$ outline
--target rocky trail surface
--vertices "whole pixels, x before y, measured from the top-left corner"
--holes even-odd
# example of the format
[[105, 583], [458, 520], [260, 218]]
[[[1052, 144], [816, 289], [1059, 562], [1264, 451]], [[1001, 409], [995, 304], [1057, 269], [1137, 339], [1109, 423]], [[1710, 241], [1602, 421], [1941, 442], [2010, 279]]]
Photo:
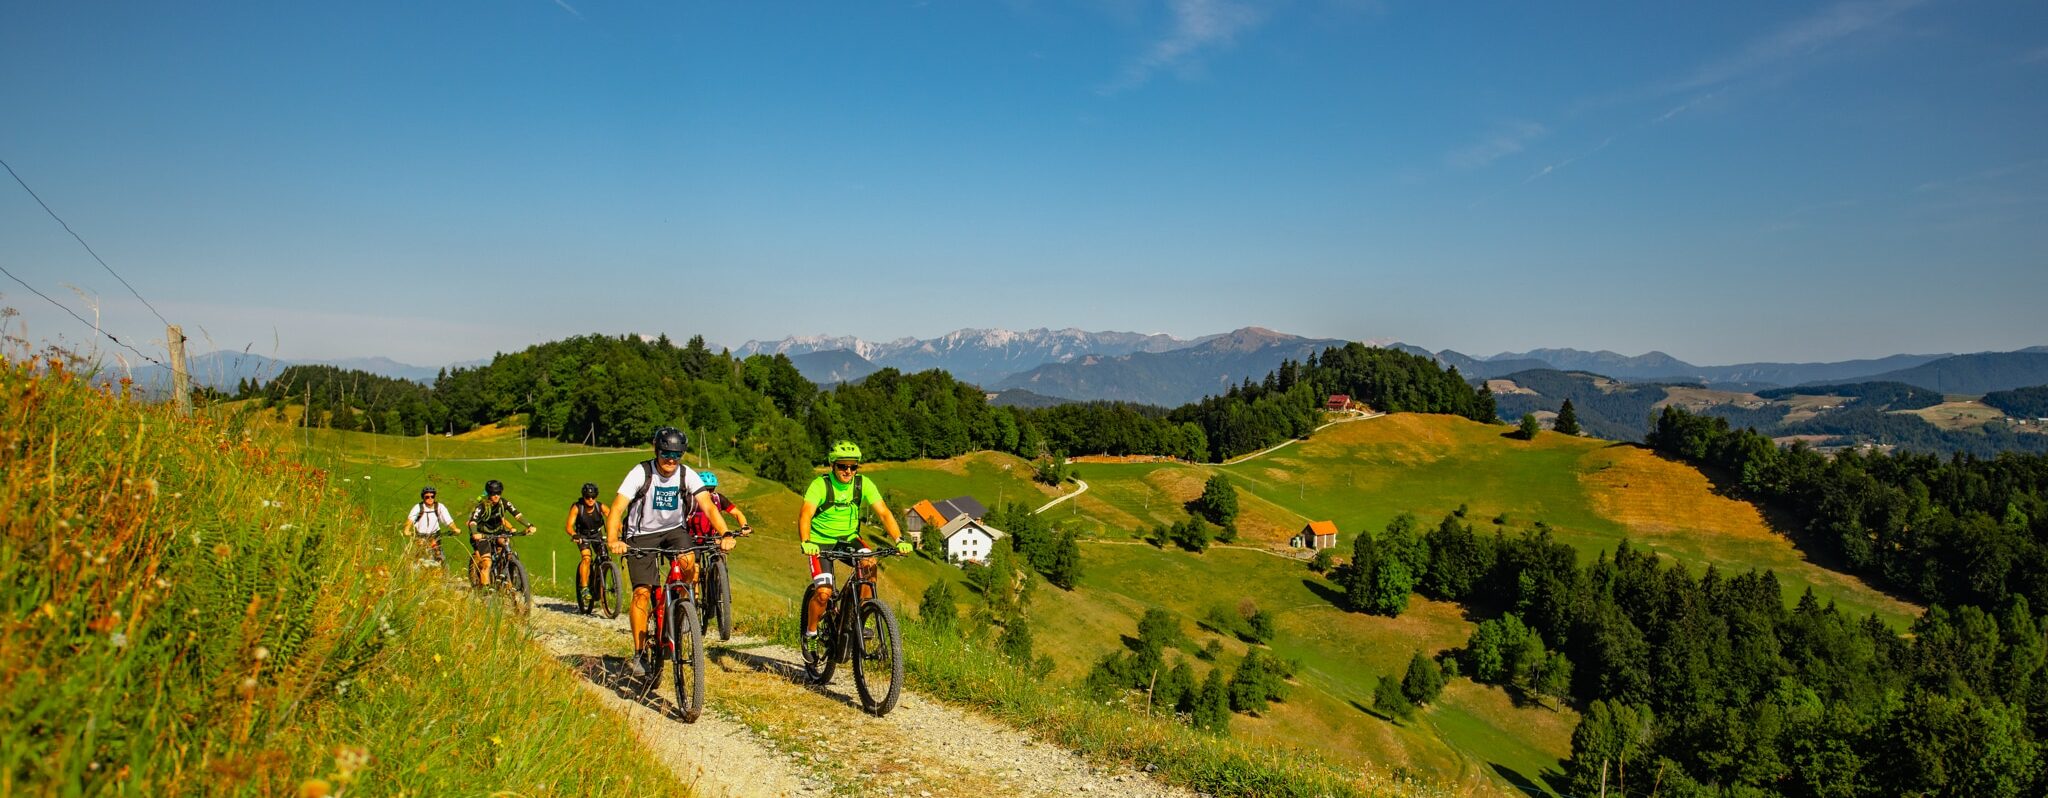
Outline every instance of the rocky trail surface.
[[630, 720], [632, 733], [685, 781], [709, 798], [752, 796], [1051, 796], [1100, 795], [1193, 798], [1194, 794], [1127, 767], [1099, 764], [973, 713], [921, 697], [907, 686], [896, 709], [881, 719], [864, 714], [844, 668], [827, 686], [806, 684], [796, 650], [738, 636], [726, 643], [708, 643], [705, 712], [693, 723], [684, 723], [673, 713], [671, 688], [665, 683], [644, 696], [625, 666], [629, 647], [626, 620], [583, 616], [566, 602], [540, 600], [532, 616], [532, 635], [561, 661], [584, 676], [586, 687]]

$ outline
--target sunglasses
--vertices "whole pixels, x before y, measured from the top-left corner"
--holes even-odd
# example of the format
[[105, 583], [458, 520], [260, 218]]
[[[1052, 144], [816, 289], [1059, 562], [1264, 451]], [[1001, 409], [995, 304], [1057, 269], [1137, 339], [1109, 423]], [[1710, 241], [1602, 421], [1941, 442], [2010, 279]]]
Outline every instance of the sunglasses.
[[856, 463], [834, 463], [833, 468], [837, 470], [852, 472], [856, 472], [860, 469], [860, 465]]
[[683, 456], [682, 452], [661, 451], [657, 453], [657, 458], [663, 460], [678, 460]]

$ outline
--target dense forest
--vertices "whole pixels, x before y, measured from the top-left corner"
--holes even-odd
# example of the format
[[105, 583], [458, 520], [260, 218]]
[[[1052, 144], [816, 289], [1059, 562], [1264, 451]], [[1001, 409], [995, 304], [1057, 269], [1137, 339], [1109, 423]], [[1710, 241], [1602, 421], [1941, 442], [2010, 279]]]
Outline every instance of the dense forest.
[[1306, 363], [1287, 362], [1259, 383], [1246, 382], [1224, 394], [1172, 410], [1125, 403], [1071, 404], [1032, 409], [992, 405], [981, 390], [937, 370], [908, 374], [887, 368], [823, 392], [803, 377], [785, 355], [741, 358], [709, 350], [699, 336], [678, 347], [670, 339], [591, 335], [550, 342], [496, 357], [488, 365], [443, 372], [430, 387], [327, 366], [293, 366], [265, 385], [243, 384], [240, 396], [261, 398], [271, 408], [308, 403], [310, 423], [393, 434], [456, 433], [523, 416], [532, 434], [597, 445], [640, 446], [650, 430], [665, 423], [684, 427], [713, 453], [733, 452], [773, 479], [798, 478], [828, 441], [852, 438], [874, 459], [944, 458], [979, 450], [1003, 451], [1034, 458], [1048, 454], [1153, 454], [1199, 461], [1224, 459], [1308, 434], [1319, 421], [1327, 394], [1348, 393], [1361, 404], [1389, 411], [1453, 413], [1492, 422], [1492, 396], [1424, 357], [1354, 343], [1311, 355]]
[[1348, 394], [1355, 403], [1383, 411], [1454, 414], [1489, 423], [1496, 422], [1492, 394], [1467, 384], [1455, 369], [1445, 370], [1428, 357], [1353, 343], [1312, 354], [1304, 364], [1288, 360], [1258, 383], [1248, 381], [1218, 395], [1168, 411], [1121, 403], [1076, 404], [1028, 411], [1024, 416], [1043, 433], [1049, 445], [1068, 454], [1150, 454], [1219, 462], [1309, 434], [1321, 420], [1325, 402], [1330, 394]]
[[[1438, 658], [1442, 674], [1502, 685], [1524, 702], [1572, 702], [1582, 711], [1559, 793], [1643, 796], [1772, 795], [1822, 796], [1933, 795], [2010, 796], [2045, 794], [2042, 742], [2048, 739], [2048, 638], [2036, 603], [2012, 594], [1985, 606], [1932, 607], [1903, 636], [1874, 617], [1853, 618], [1808, 592], [1789, 610], [1771, 572], [1726, 575], [1711, 566], [1695, 577], [1684, 566], [1626, 543], [1582, 566], [1573, 547], [1555, 539], [1541, 523], [1512, 535], [1503, 529], [1480, 531], [1459, 510], [1425, 532], [1412, 516], [1399, 516], [1381, 533], [1356, 537], [1352, 561], [1330, 571], [1341, 607], [1392, 616], [1404, 612], [1410, 592], [1462, 603], [1484, 618], [1465, 645]], [[1396, 718], [1434, 699], [1438, 679], [1412, 661], [1407, 673], [1384, 676], [1374, 708]]]
[[2048, 418], [2048, 385], [2001, 391], [1995, 391], [1984, 395], [1981, 400], [1984, 404], [2000, 410], [2013, 417], [2029, 419]]
[[1931, 603], [1996, 607], [2018, 593], [2038, 607], [2048, 607], [2048, 456], [2006, 453], [1990, 459], [1961, 454], [1945, 457], [1905, 452], [1891, 454], [1846, 452], [1830, 457], [1801, 446], [1781, 448], [1759, 432], [1733, 429], [1724, 421], [1668, 407], [1661, 412], [1647, 443], [1661, 452], [1723, 473], [1744, 496], [1790, 511], [1801, 526], [1793, 533], [1800, 544], [1839, 562], [1852, 572]]

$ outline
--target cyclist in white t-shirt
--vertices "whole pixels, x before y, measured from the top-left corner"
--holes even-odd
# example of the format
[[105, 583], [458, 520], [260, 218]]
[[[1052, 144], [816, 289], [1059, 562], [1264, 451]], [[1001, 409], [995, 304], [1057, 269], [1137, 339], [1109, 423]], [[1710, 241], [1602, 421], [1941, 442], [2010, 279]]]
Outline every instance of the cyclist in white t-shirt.
[[434, 487], [426, 486], [421, 489], [419, 503], [409, 510], [401, 529], [403, 533], [436, 562], [442, 562], [444, 558], [438, 537], [443, 534], [452, 534], [455, 524], [450, 511], [437, 501], [437, 493]]
[[[687, 436], [673, 427], [661, 427], [652, 436], [656, 457], [632, 467], [620, 485], [605, 521], [608, 546], [613, 555], [623, 555], [630, 548], [682, 549], [695, 543], [686, 526], [692, 511], [707, 515], [720, 536], [729, 531], [697, 472], [681, 467], [680, 461], [687, 448]], [[659, 586], [668, 562], [662, 557], [644, 556], [627, 558], [628, 572], [634, 588], [629, 613], [636, 655], [628, 664], [636, 676], [645, 676], [640, 654], [646, 646], [645, 635], [653, 590]], [[685, 581], [696, 580], [696, 556], [686, 555], [676, 558]]]

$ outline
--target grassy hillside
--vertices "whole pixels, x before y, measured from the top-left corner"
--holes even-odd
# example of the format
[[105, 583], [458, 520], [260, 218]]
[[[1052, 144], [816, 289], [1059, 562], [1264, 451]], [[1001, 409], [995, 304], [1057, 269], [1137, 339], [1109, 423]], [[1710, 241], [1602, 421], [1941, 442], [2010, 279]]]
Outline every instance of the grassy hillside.
[[[1415, 649], [1432, 653], [1463, 644], [1474, 625], [1457, 606], [1418, 599], [1396, 619], [1341, 612], [1332, 605], [1328, 584], [1284, 552], [1284, 540], [1311, 516], [1337, 521], [1346, 547], [1359, 529], [1377, 529], [1398, 512], [1415, 512], [1429, 521], [1463, 504], [1483, 523], [1501, 514], [1511, 529], [1543, 520], [1590, 558], [1625, 536], [1698, 568], [1712, 562], [1725, 570], [1776, 569], [1792, 595], [1808, 585], [1857, 612], [1874, 611], [1900, 625], [1916, 610], [1806, 561], [1749, 505], [1721, 498], [1699, 472], [1633, 446], [1547, 434], [1530, 443], [1502, 437], [1506, 429], [1450, 417], [1399, 414], [1329, 427], [1311, 440], [1226, 468], [1173, 463], [1085, 463], [1078, 467], [1091, 490], [1049, 513], [1057, 522], [1093, 532], [1078, 590], [1064, 593], [1041, 583], [1032, 615], [1038, 650], [1054, 658], [1057, 680], [1076, 682], [1102, 653], [1122, 646], [1147, 608], [1162, 607], [1182, 616], [1193, 643], [1175, 656], [1193, 661], [1199, 676], [1213, 666], [1192, 656], [1214, 640], [1222, 646], [1221, 666], [1231, 669], [1247, 648], [1233, 637], [1198, 626], [1214, 607], [1232, 612], [1247, 599], [1279, 616], [1273, 651], [1301, 663], [1293, 696], [1262, 717], [1236, 715], [1231, 726], [1239, 738], [1313, 747], [1341, 761], [1382, 764], [1492, 793], [1539, 780], [1568, 753], [1573, 713], [1517, 704], [1504, 691], [1461, 681], [1414, 721], [1396, 724], [1367, 711], [1376, 677], [1398, 675]], [[362, 466], [379, 529], [394, 528], [421, 481], [432, 481], [463, 506], [485, 478], [500, 478], [544, 534], [517, 542], [543, 593], [566, 597], [574, 553], [560, 530], [568, 501], [586, 478], [609, 489], [643, 454], [593, 452], [586, 456], [516, 462], [430, 462], [424, 467]], [[733, 555], [737, 605], [750, 625], [787, 616], [807, 574], [793, 543], [797, 496], [782, 487], [721, 466], [721, 478], [761, 532]], [[1027, 462], [984, 452], [955, 460], [875, 464], [866, 473], [884, 486], [899, 510], [918, 499], [971, 494], [992, 505], [1000, 498], [1041, 503], [1052, 491], [1030, 482]], [[1178, 519], [1210, 473], [1229, 473], [1241, 488], [1241, 548], [1214, 548], [1201, 556], [1135, 542], [1133, 530]], [[956, 568], [912, 558], [890, 561], [883, 594], [908, 611], [932, 580], [954, 581], [958, 595], [971, 596]], [[556, 555], [557, 582], [547, 582], [549, 552]]]
[[619, 739], [623, 721], [589, 698], [573, 675], [527, 644], [522, 626], [407, 566], [393, 537], [373, 535], [353, 493], [360, 485], [279, 455], [280, 442], [247, 432], [227, 415], [184, 420], [18, 364], [0, 366], [0, 499], [6, 522], [0, 541], [0, 577], [6, 584], [0, 644], [0, 794], [323, 795], [344, 791], [378, 795], [672, 793], [686, 790], [635, 746], [615, 747], [600, 761], [561, 741]]

